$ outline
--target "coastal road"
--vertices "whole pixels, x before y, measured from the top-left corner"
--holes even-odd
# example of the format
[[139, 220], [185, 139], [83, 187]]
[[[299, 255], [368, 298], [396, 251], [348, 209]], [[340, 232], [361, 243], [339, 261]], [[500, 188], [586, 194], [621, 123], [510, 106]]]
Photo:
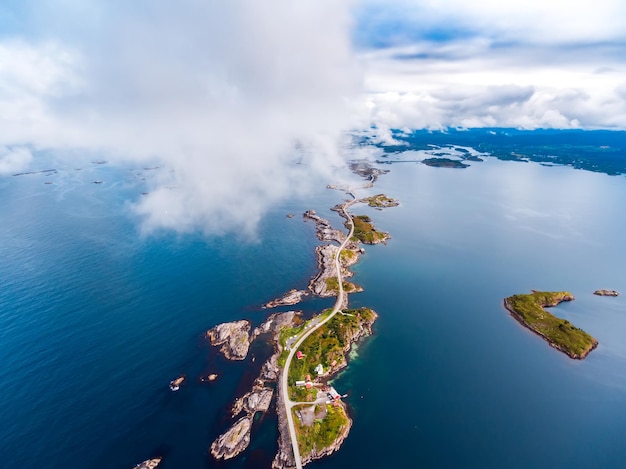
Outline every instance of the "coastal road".
[[352, 237], [354, 232], [354, 224], [352, 219], [347, 210], [350, 206], [358, 201], [352, 191], [347, 191], [354, 199], [345, 203], [341, 209], [350, 225], [350, 230], [346, 238], [340, 246], [335, 256], [335, 266], [337, 273], [339, 290], [336, 302], [331, 313], [323, 320], [302, 332], [300, 336], [291, 348], [284, 365], [281, 382], [281, 392], [285, 409], [295, 462], [297, 469], [302, 469], [301, 459], [292, 413], [293, 406], [299, 404], [290, 400], [288, 390], [288, 373], [291, 362], [296, 351], [308, 336], [318, 329], [332, 318], [342, 307], [344, 300], [343, 278], [341, 273], [340, 254]]

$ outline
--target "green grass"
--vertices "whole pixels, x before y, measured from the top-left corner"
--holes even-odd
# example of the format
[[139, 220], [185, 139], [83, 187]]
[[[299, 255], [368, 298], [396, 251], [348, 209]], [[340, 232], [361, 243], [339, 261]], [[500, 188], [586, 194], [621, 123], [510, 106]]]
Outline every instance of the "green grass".
[[366, 244], [374, 244], [378, 242], [386, 240], [389, 236], [388, 233], [377, 231], [371, 221], [370, 217], [364, 215], [354, 216], [353, 219], [354, 227], [353, 240], [358, 240]]
[[300, 360], [293, 358], [288, 373], [288, 382], [290, 386], [294, 385], [295, 381], [304, 379], [306, 374], [310, 374], [313, 379], [316, 375], [315, 368], [320, 362], [326, 371], [335, 359], [338, 364], [344, 362], [344, 349], [349, 345], [346, 341], [352, 335], [361, 328], [364, 323], [372, 323], [375, 318], [375, 313], [367, 308], [343, 310], [344, 314], [338, 313], [329, 321], [308, 337], [298, 349], [306, 356]]
[[[278, 339], [281, 347], [282, 351], [277, 360], [277, 363], [280, 368], [284, 367], [289, 351], [285, 347], [287, 339], [292, 336], [296, 336], [301, 333], [304, 329], [306, 323], [304, 323], [291, 328], [284, 327], [280, 330]], [[294, 318], [295, 322], [298, 318]]]
[[354, 251], [347, 249], [343, 249], [340, 253], [340, 260], [343, 264], [347, 264], [348, 262], [353, 260], [357, 255]]
[[[338, 293], [339, 289], [338, 278], [336, 277], [330, 277], [325, 279], [327, 291], [331, 292]], [[347, 281], [343, 281], [343, 288], [348, 294], [357, 290], [357, 288], [355, 284]]]
[[289, 391], [290, 399], [295, 402], [313, 402], [317, 399], [318, 389], [314, 387], [307, 389], [306, 387], [302, 387], [290, 386]]
[[524, 325], [537, 332], [557, 348], [573, 358], [584, 358], [597, 344], [597, 340], [583, 330], [576, 327], [566, 320], [557, 317], [546, 311], [543, 307], [556, 305], [563, 301], [573, 300], [573, 296], [568, 292], [534, 292], [530, 294], [522, 294], [514, 295], [505, 299], [505, 305]]
[[335, 407], [331, 405], [326, 405], [327, 413], [326, 417], [322, 419], [316, 419], [312, 425], [306, 426], [302, 425], [294, 410], [294, 420], [298, 442], [300, 452], [303, 457], [309, 455], [315, 449], [318, 453], [331, 446], [344, 429], [349, 423], [348, 417], [342, 407]]
[[368, 198], [366, 200], [371, 208], [372, 207], [382, 208], [398, 206], [399, 204], [395, 199], [387, 197], [385, 194], [378, 194]]

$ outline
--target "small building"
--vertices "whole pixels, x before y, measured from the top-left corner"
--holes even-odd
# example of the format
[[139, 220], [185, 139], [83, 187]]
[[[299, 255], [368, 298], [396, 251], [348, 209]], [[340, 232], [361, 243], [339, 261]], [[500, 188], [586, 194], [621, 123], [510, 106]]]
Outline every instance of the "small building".
[[295, 382], [296, 386], [299, 387], [305, 386], [307, 383], [303, 380], [299, 380]]
[[340, 395], [339, 394], [334, 388], [335, 387], [330, 387], [329, 391], [328, 392], [329, 397], [334, 400], [338, 400], [340, 399]]
[[305, 356], [299, 349], [296, 354], [297, 359], [301, 359]]
[[315, 369], [315, 371], [318, 375], [322, 375], [324, 373], [324, 369], [322, 364], [318, 364]]

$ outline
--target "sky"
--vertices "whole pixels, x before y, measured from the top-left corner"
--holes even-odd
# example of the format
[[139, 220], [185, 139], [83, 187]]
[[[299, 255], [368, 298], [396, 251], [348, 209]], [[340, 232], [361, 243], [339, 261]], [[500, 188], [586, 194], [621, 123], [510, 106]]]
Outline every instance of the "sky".
[[355, 34], [358, 53], [366, 65], [365, 80], [367, 119], [382, 128], [407, 128], [484, 127], [626, 129], [626, 2], [615, 0], [572, 0], [565, 2], [550, 0], [501, 1], [489, 0], [394, 1], [366, 0], [358, 11], [358, 28]]
[[257, 222], [272, 204], [334, 179], [349, 153], [349, 131], [372, 129], [382, 140], [391, 139], [391, 129], [484, 127], [626, 129], [626, 2], [607, 0], [570, 0], [564, 9], [562, 1], [426, 0], [275, 0], [271, 1], [157, 0], [4, 0], [0, 5], [0, 176], [36, 167], [41, 149], [69, 155], [79, 151], [92, 153], [113, 162], [155, 162], [171, 168], [132, 209], [146, 234], [161, 230], [194, 231], [216, 234], [236, 231], [253, 236]]

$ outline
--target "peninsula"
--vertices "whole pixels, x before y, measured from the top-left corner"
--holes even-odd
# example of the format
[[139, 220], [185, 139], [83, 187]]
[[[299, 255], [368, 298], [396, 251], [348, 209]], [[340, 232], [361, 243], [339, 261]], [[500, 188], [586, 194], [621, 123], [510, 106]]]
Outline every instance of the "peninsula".
[[561, 351], [574, 359], [583, 359], [598, 345], [598, 341], [583, 330], [576, 327], [566, 320], [558, 318], [548, 312], [543, 308], [555, 306], [564, 301], [572, 301], [575, 297], [570, 293], [565, 291], [557, 292], [543, 292], [534, 290], [529, 294], [518, 294], [504, 299], [504, 306], [517, 321], [546, 340], [554, 348]]
[[[372, 326], [378, 315], [370, 308], [348, 309], [348, 294], [363, 290], [358, 286], [344, 279], [353, 275], [349, 269], [365, 251], [361, 244], [382, 244], [390, 238], [389, 234], [376, 229], [367, 215], [354, 216], [348, 211], [354, 204], [366, 204], [376, 209], [398, 206], [398, 201], [383, 194], [357, 199], [351, 188], [342, 188], [351, 198], [332, 208], [344, 218], [347, 234], [331, 226], [330, 222], [311, 210], [304, 213], [304, 219], [315, 222], [317, 238], [326, 243], [316, 248], [319, 272], [311, 281], [307, 291], [291, 290], [281, 297], [265, 304], [264, 308], [297, 304], [310, 294], [320, 297], [337, 297], [334, 306], [306, 320], [296, 311], [273, 314], [249, 335], [250, 324], [247, 320], [217, 325], [206, 334], [213, 346], [222, 346], [221, 352], [232, 361], [245, 359], [250, 343], [260, 336], [270, 334], [269, 340], [274, 344], [274, 354], [263, 364], [250, 392], [235, 401], [231, 412], [233, 420], [244, 413], [229, 429], [215, 439], [211, 447], [211, 454], [217, 459], [231, 459], [249, 447], [252, 423], [256, 413], [264, 414], [268, 409], [273, 396], [277, 395], [276, 409], [278, 414], [279, 446], [272, 468], [301, 468], [304, 464], [337, 451], [350, 431], [352, 423], [342, 396], [330, 385], [329, 380], [347, 365], [347, 354], [355, 342], [372, 333]], [[368, 171], [364, 162], [359, 162], [357, 173], [368, 180], [363, 188], [371, 187], [381, 172]], [[276, 382], [275, 388], [266, 386]]]

